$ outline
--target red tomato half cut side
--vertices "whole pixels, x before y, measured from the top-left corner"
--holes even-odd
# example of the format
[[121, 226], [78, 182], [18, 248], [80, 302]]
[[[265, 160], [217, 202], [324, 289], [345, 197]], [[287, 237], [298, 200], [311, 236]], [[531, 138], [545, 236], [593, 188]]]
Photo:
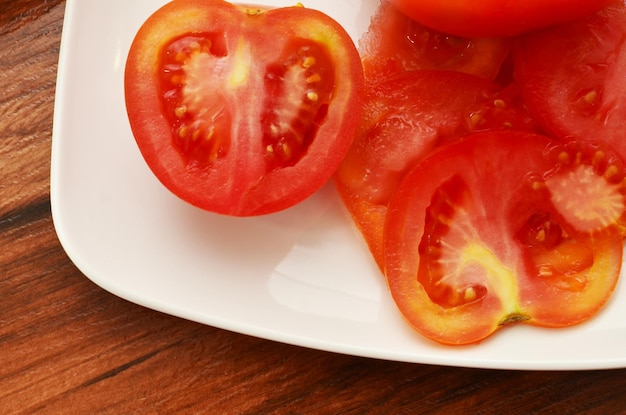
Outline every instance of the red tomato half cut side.
[[270, 213], [290, 207], [311, 195], [331, 177], [351, 144], [360, 114], [363, 89], [363, 73], [356, 47], [342, 26], [320, 11], [299, 7], [260, 9], [235, 5], [219, 0], [178, 0], [167, 4], [152, 15], [139, 30], [130, 49], [125, 70], [125, 91], [127, 111], [133, 133], [144, 158], [158, 179], [177, 196], [198, 207], [222, 214], [245, 216]]
[[[443, 344], [466, 344], [481, 341], [502, 327], [520, 322], [545, 326], [564, 326], [578, 323], [597, 313], [613, 292], [621, 267], [623, 239], [615, 222], [593, 232], [577, 228], [578, 222], [570, 223], [562, 213], [572, 200], [552, 198], [549, 181], [555, 177], [555, 168], [575, 170], [575, 165], [560, 166], [559, 156], [568, 150], [548, 137], [526, 133], [503, 131], [491, 131], [472, 135], [434, 151], [407, 174], [390, 202], [384, 234], [385, 273], [393, 297], [400, 311], [410, 324], [427, 337]], [[607, 178], [598, 171], [591, 179], [601, 185]]]

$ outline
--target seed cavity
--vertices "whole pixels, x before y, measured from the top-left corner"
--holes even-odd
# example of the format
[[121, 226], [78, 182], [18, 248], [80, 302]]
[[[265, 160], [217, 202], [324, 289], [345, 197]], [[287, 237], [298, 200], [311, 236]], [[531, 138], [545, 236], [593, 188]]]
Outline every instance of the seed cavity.
[[[221, 100], [215, 98], [219, 93], [215, 79], [220, 78], [212, 74], [219, 74], [220, 60], [230, 53], [227, 45], [218, 35], [210, 33], [195, 33], [177, 38], [165, 46], [160, 55], [159, 69], [161, 78], [160, 91], [164, 114], [172, 126], [172, 142], [190, 166], [203, 168], [228, 152], [230, 145], [230, 115]], [[237, 82], [244, 77], [234, 77]], [[218, 80], [221, 86], [224, 80]]]
[[267, 155], [267, 163], [270, 170], [294, 165], [305, 155], [319, 128], [323, 125], [334, 90], [334, 68], [330, 65], [331, 59], [325, 46], [307, 39], [295, 38], [292, 44], [286, 46], [281, 56], [274, 62], [268, 65], [264, 79], [267, 99], [264, 103], [260, 122], [264, 130], [262, 147]]

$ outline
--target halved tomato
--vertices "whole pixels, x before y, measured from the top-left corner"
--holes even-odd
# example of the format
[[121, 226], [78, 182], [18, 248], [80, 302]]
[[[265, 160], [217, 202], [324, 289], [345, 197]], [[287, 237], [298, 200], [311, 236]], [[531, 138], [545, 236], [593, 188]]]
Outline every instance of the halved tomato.
[[515, 77], [521, 88], [523, 97], [535, 117], [548, 132], [563, 139], [589, 140], [608, 143], [626, 160], [626, 97], [624, 93], [626, 86], [624, 75], [626, 71], [626, 5], [620, 0], [584, 20], [526, 35], [520, 38], [519, 45], [515, 50]]
[[605, 148], [582, 143], [575, 145], [562, 144], [544, 136], [514, 131], [491, 131], [471, 135], [434, 151], [408, 173], [390, 202], [384, 235], [385, 272], [393, 298], [404, 316], [417, 330], [429, 338], [444, 344], [464, 344], [478, 342], [502, 327], [518, 322], [557, 327], [580, 323], [600, 310], [613, 291], [621, 269], [624, 215], [626, 204], [626, 170], [620, 160]]
[[422, 70], [396, 74], [385, 81], [370, 85], [365, 97], [364, 111], [354, 143], [335, 175], [336, 186], [356, 224], [361, 231], [377, 263], [382, 267], [382, 234], [388, 202], [407, 171], [436, 147], [464, 136], [468, 133], [493, 129], [512, 129], [534, 131], [536, 127], [533, 121], [521, 106], [514, 86], [503, 88], [499, 85], [486, 79], [455, 71], [431, 70]]
[[363, 72], [356, 46], [342, 27], [328, 16], [318, 11], [299, 6], [268, 10], [250, 6], [238, 6], [219, 0], [175, 0], [156, 11], [141, 27], [131, 46], [125, 69], [125, 91], [127, 111], [134, 136], [145, 160], [159, 180], [176, 195], [194, 205], [217, 213], [241, 216], [271, 213], [298, 203], [319, 189], [333, 174], [352, 142], [361, 110], [363, 87]]
[[506, 38], [468, 38], [451, 35], [433, 30], [418, 23], [399, 11], [387, 1], [383, 1], [375, 11], [367, 31], [359, 40], [359, 50], [362, 57], [366, 78], [371, 81], [401, 72], [422, 69], [437, 69], [458, 71], [494, 80], [499, 72], [501, 66], [509, 52], [512, 43]]

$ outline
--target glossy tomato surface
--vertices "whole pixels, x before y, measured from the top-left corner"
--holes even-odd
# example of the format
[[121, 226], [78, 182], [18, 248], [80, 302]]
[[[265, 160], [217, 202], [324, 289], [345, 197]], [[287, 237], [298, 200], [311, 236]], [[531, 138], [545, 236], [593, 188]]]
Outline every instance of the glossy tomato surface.
[[219, 0], [176, 0], [159, 9], [142, 25], [132, 44], [125, 69], [125, 93], [127, 110], [132, 130], [140, 150], [148, 165], [161, 182], [176, 195], [195, 206], [222, 214], [244, 216], [271, 213], [296, 204], [315, 192], [331, 177], [352, 142], [360, 113], [363, 87], [363, 74], [357, 50], [349, 36], [340, 25], [323, 13], [303, 7], [264, 9], [235, 5]]
[[510, 36], [556, 24], [582, 18], [608, 4], [610, 0], [474, 0], [387, 0], [401, 11], [415, 20], [427, 26], [443, 32], [463, 36], [473, 37], [482, 36]]
[[531, 34], [521, 37], [515, 52], [515, 77], [522, 89], [523, 97], [532, 113], [547, 131], [559, 138], [607, 142], [622, 156], [626, 160], [626, 99], [624, 74], [626, 70], [626, 44], [624, 40], [626, 29], [626, 7], [622, 1], [618, 1], [584, 20]]
[[468, 38], [456, 36], [430, 29], [406, 16], [384, 0], [378, 7], [373, 15], [367, 32], [359, 40], [359, 50], [362, 57], [366, 78], [377, 79], [402, 72], [420, 69], [434, 69], [458, 71], [489, 79], [495, 79], [511, 47], [511, 41], [503, 38]]
[[543, 326], [560, 327], [580, 323], [595, 314], [605, 303], [614, 289], [621, 268], [625, 197], [625, 170], [621, 160], [605, 148], [584, 144], [563, 144], [546, 137], [529, 133], [506, 131], [491, 131], [472, 135], [435, 150], [407, 174], [389, 204], [384, 236], [385, 272], [393, 298], [407, 321], [428, 338], [444, 344], [463, 344], [479, 342], [504, 326], [520, 322]]

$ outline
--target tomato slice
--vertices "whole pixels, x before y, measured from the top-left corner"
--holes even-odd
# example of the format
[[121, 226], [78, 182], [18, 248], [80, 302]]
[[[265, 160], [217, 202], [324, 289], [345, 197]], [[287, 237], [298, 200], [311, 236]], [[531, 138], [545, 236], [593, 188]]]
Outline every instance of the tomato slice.
[[359, 50], [362, 57], [366, 79], [375, 80], [400, 72], [421, 69], [431, 69], [454, 70], [494, 80], [497, 76], [501, 66], [508, 54], [511, 46], [510, 41], [504, 38], [467, 38], [451, 35], [427, 28], [406, 16], [389, 3], [383, 0], [376, 10], [370, 22], [368, 30], [359, 41]]
[[423, 70], [401, 73], [375, 85], [371, 85], [366, 94], [363, 114], [354, 143], [335, 175], [336, 186], [357, 226], [361, 231], [377, 263], [382, 267], [382, 232], [388, 202], [407, 171], [436, 147], [455, 140], [472, 132], [494, 129], [513, 129], [531, 131], [536, 129], [534, 122], [520, 105], [518, 93], [513, 86], [505, 88], [488, 80], [460, 72], [437, 70]]
[[613, 146], [622, 157], [626, 157], [626, 141], [623, 136], [626, 129], [626, 96], [623, 92], [625, 84], [623, 75], [626, 70], [626, 45], [624, 35], [626, 31], [626, 7], [622, 1], [617, 1], [587, 19], [520, 37], [519, 45], [515, 50], [515, 78], [521, 86], [524, 100], [537, 120], [549, 133], [564, 139], [588, 140], [605, 142]]
[[[481, 341], [502, 327], [519, 322], [545, 326], [566, 326], [578, 323], [597, 313], [613, 292], [620, 272], [622, 257], [622, 225], [626, 202], [624, 180], [626, 169], [604, 149], [585, 144], [575, 147], [562, 144], [541, 135], [510, 131], [490, 131], [471, 135], [434, 151], [407, 174], [389, 204], [384, 234], [385, 270], [391, 293], [403, 316], [420, 332], [429, 338], [444, 344], [466, 344]], [[578, 171], [584, 171], [589, 183], [587, 197], [615, 198], [620, 214], [608, 216], [603, 207], [592, 203], [591, 207], [580, 203]], [[584, 223], [570, 218], [586, 217]]]
[[352, 142], [360, 114], [363, 89], [363, 74], [357, 49], [349, 36], [339, 24], [323, 13], [302, 7], [263, 9], [250, 6], [238, 6], [219, 0], [178, 0], [167, 4], [152, 15], [139, 30], [130, 49], [125, 70], [125, 91], [127, 111], [133, 133], [143, 157], [158, 179], [177, 196], [198, 207], [218, 213], [241, 216], [271, 213], [295, 205], [319, 189], [333, 174]]
[[485, 36], [511, 36], [557, 24], [582, 18], [608, 4], [611, 0], [532, 0], [518, 1], [484, 0], [471, 1], [463, 0], [387, 0], [404, 13], [425, 25], [444, 32], [468, 37]]

